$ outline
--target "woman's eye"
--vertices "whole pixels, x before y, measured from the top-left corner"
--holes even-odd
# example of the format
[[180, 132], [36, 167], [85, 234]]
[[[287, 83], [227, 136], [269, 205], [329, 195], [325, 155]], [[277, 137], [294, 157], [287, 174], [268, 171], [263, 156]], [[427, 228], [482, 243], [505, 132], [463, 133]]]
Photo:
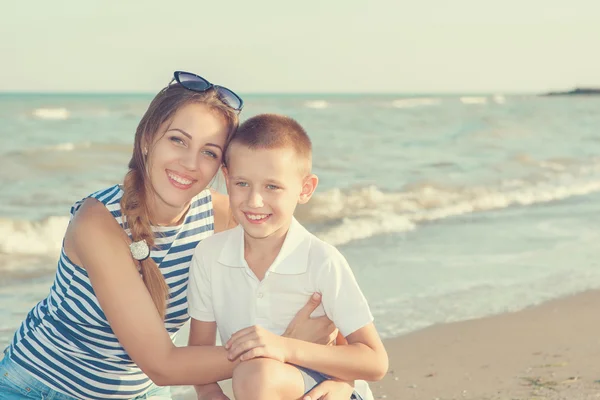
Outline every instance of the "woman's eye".
[[207, 150], [206, 150], [202, 152], [204, 153], [202, 154], [205, 154], [213, 158], [217, 159], [218, 157], [214, 152]]
[[183, 140], [176, 136], [171, 136], [170, 139], [171, 141], [178, 144], [185, 145], [185, 142]]

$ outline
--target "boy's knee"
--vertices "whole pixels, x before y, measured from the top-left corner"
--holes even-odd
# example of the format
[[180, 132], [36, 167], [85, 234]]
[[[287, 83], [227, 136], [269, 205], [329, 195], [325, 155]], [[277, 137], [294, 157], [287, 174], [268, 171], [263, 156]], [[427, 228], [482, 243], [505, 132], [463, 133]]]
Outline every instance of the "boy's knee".
[[236, 399], [249, 399], [253, 398], [260, 393], [273, 393], [278, 391], [278, 385], [284, 382], [279, 376], [281, 370], [285, 364], [274, 360], [261, 358], [242, 362], [233, 371], [232, 381], [234, 394]]

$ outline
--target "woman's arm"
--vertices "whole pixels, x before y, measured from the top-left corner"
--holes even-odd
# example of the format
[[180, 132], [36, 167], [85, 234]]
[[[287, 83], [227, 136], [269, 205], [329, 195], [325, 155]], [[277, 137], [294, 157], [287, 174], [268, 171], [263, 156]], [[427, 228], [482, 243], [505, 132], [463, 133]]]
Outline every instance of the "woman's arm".
[[171, 340], [148, 292], [139, 274], [129, 249], [129, 238], [104, 206], [95, 199], [87, 199], [69, 226], [65, 239], [65, 251], [74, 262], [86, 269], [99, 302], [114, 333], [131, 358], [153, 382], [160, 386], [202, 384], [214, 382], [231, 377], [235, 363], [228, 361], [225, 348], [213, 346], [176, 347]]
[[371, 381], [381, 380], [388, 371], [388, 359], [386, 351], [372, 322], [371, 323], [347, 336], [348, 345], [332, 346], [321, 345], [283, 337], [274, 334], [261, 327], [255, 326], [241, 330], [233, 335], [226, 345], [231, 360], [239, 360], [244, 361], [258, 357], [267, 357], [309, 368], [340, 379], [349, 381], [359, 379]]
[[[65, 252], [74, 263], [86, 269], [101, 307], [115, 335], [130, 357], [154, 383], [160, 386], [183, 385], [203, 385], [231, 378], [235, 364], [227, 359], [227, 352], [223, 347], [203, 346], [176, 347], [171, 340], [148, 292], [139, 274], [129, 249], [129, 238], [104, 205], [94, 199], [87, 199], [69, 225], [65, 238]], [[333, 329], [329, 321], [323, 317], [313, 320], [308, 317], [320, 302], [311, 300], [290, 324], [291, 329], [290, 336], [303, 340], [320, 341], [330, 335]]]
[[[216, 322], [204, 322], [191, 318], [188, 345], [193, 346], [201, 346], [203, 345], [216, 346]], [[198, 400], [223, 400], [227, 399], [218, 383], [216, 382], [203, 385], [194, 385], [197, 394]]]

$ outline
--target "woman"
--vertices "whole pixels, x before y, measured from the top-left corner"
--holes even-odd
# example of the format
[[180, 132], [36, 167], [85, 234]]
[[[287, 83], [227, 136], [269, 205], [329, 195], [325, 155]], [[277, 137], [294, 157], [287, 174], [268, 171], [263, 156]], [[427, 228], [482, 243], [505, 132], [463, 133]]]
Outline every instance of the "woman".
[[[190, 73], [176, 72], [173, 81], [154, 98], [136, 130], [133, 153], [124, 183], [99, 191], [76, 203], [71, 210], [71, 220], [64, 239], [55, 280], [48, 297], [35, 306], [17, 331], [0, 364], [0, 398], [107, 399], [126, 399], [151, 397], [170, 398], [169, 389], [160, 386], [203, 384], [229, 378], [236, 363], [229, 361], [223, 347], [207, 346], [175, 347], [172, 340], [175, 334], [188, 319], [186, 294], [189, 263], [194, 249], [200, 240], [230, 226], [227, 197], [207, 189], [221, 165], [223, 153], [230, 138], [238, 126], [238, 114], [244, 103], [235, 93]], [[299, 317], [288, 327], [289, 336], [318, 342], [332, 333], [329, 320], [312, 321]], [[334, 382], [330, 389], [349, 399], [347, 384]], [[311, 314], [304, 309], [299, 315]]]

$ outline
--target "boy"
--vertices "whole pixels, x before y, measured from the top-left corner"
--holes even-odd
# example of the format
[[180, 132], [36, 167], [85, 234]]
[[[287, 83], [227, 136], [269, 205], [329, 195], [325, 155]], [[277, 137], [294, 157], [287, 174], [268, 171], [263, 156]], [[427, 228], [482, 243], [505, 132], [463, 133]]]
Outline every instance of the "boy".
[[[190, 269], [190, 280], [188, 292], [189, 312], [191, 318], [190, 345], [213, 344], [217, 327], [231, 359], [239, 362], [233, 373], [233, 389], [236, 400], [273, 399], [299, 399], [319, 383], [332, 377], [345, 381], [381, 379], [387, 371], [388, 361], [386, 352], [373, 324], [373, 319], [367, 303], [344, 257], [333, 247], [321, 241], [299, 224], [293, 216], [296, 205], [308, 202], [317, 186], [318, 179], [312, 172], [312, 145], [304, 129], [292, 118], [264, 113], [249, 119], [240, 126], [226, 150], [223, 171], [226, 179], [231, 211], [239, 226], [207, 238], [197, 246]], [[322, 303], [312, 316], [328, 315], [347, 341], [347, 345], [327, 346], [280, 337], [296, 313], [315, 291], [322, 295]], [[199, 398], [226, 399], [217, 384], [197, 387]], [[355, 393], [352, 398], [361, 399], [365, 394]], [[213, 393], [202, 398], [201, 393]]]

